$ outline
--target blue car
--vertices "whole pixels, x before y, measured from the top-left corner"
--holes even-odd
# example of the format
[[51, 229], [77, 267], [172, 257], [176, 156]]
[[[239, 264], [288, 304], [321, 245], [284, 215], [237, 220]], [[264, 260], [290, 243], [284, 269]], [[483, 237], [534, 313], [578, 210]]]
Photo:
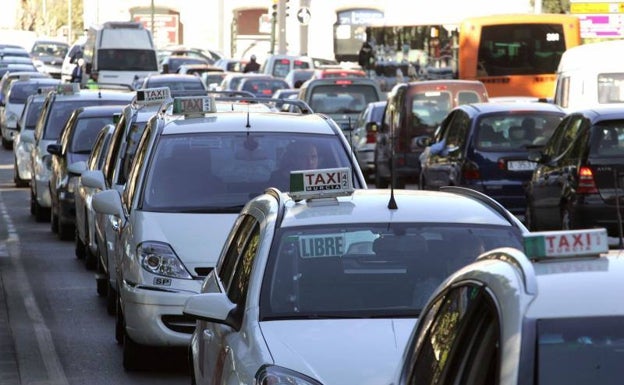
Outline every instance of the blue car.
[[427, 147], [420, 158], [422, 169], [419, 182], [421, 189], [436, 190], [443, 186], [461, 186], [471, 188], [486, 194], [495, 199], [512, 213], [522, 219], [526, 208], [525, 193], [525, 185], [530, 180], [537, 163], [528, 159], [529, 150], [541, 148], [565, 115], [565, 111], [554, 104], [534, 102], [510, 102], [508, 103], [479, 103], [462, 105], [452, 110], [441, 123], [432, 140], [425, 140]]

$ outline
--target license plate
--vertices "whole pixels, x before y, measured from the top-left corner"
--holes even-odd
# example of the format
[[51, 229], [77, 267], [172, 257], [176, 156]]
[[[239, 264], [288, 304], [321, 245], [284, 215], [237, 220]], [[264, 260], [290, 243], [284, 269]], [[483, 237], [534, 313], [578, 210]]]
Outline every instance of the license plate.
[[171, 286], [171, 279], [168, 278], [156, 277], [153, 279], [153, 283], [154, 285], [163, 286]]
[[508, 161], [507, 164], [507, 169], [510, 171], [531, 171], [535, 169], [536, 168], [536, 164], [535, 162], [527, 161]]

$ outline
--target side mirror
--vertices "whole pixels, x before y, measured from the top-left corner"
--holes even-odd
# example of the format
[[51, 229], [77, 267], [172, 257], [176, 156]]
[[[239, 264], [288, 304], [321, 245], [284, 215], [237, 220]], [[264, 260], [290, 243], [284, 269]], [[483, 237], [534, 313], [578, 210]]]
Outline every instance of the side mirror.
[[54, 144], [49, 144], [47, 148], [48, 153], [52, 154], [53, 155], [62, 156], [62, 149], [61, 144], [57, 143], [52, 143]]
[[104, 176], [101, 170], [90, 170], [86, 171], [83, 171], [81, 175], [81, 184], [86, 187], [102, 190], [106, 189], [105, 183]]
[[86, 170], [87, 166], [85, 161], [79, 161], [73, 163], [69, 165], [67, 169], [69, 174], [77, 176], [82, 174], [82, 172]]

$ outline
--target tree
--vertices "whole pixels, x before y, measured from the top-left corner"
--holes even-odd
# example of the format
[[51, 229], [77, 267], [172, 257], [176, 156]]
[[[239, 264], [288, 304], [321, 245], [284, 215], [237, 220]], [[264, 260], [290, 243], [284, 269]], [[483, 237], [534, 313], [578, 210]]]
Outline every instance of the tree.
[[[68, 25], [68, 21], [69, 13], [71, 13], [71, 23], [72, 36], [68, 37], [68, 41], [72, 42], [79, 35], [81, 35], [84, 28], [83, 23], [83, 0], [21, 0], [19, 13], [20, 25], [21, 30], [35, 31], [39, 35], [45, 35], [56, 36], [60, 28]], [[68, 8], [71, 4], [71, 12]]]
[[[542, 0], [542, 13], [557, 13], [562, 14], [569, 13], [570, 9], [570, 0]], [[531, 4], [534, 8], [535, 4], [535, 0], [531, 0]]]

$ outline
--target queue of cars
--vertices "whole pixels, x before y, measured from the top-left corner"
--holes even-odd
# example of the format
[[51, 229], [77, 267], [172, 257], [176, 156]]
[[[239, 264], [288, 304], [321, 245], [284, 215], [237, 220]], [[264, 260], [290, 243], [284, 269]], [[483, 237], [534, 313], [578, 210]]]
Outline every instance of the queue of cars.
[[[567, 114], [553, 105], [538, 103], [474, 103], [488, 95], [469, 89], [450, 97], [447, 84], [431, 82], [397, 84], [387, 103], [382, 92], [373, 103], [363, 102], [361, 110], [342, 106], [363, 96], [345, 89], [353, 85], [368, 86], [367, 78], [310, 79], [300, 90], [301, 112], [280, 112], [269, 98], [205, 96], [177, 96], [167, 88], [146, 88], [135, 92], [78, 90], [64, 86], [28, 97], [14, 146], [16, 181], [22, 183], [28, 170], [21, 171], [29, 112], [40, 111], [33, 137], [30, 179], [32, 210], [38, 220], [51, 219], [51, 229], [62, 239], [76, 238], [76, 254], [96, 271], [97, 294], [107, 297], [108, 312], [116, 316], [115, 338], [123, 347], [123, 366], [129, 370], [151, 367], [155, 360], [148, 354], [156, 347], [188, 347], [194, 383], [280, 383], [323, 384], [353, 382], [406, 384], [418, 379], [476, 384], [521, 383], [520, 373], [532, 373], [543, 381], [560, 379], [562, 367], [551, 365], [570, 346], [576, 353], [562, 362], [570, 366], [600, 350], [607, 369], [620, 341], [609, 300], [597, 300], [599, 290], [619, 290], [615, 279], [575, 288], [569, 275], [582, 272], [589, 282], [605, 271], [616, 276], [619, 263], [607, 247], [622, 239], [619, 188], [623, 179], [619, 157], [623, 116], [616, 110], [589, 110]], [[560, 305], [561, 291], [575, 293], [585, 290], [581, 306]], [[47, 175], [51, 214], [47, 216], [38, 191]], [[365, 169], [379, 185], [398, 189], [366, 190]], [[79, 120], [106, 116], [94, 129], [80, 128]], [[421, 184], [422, 192], [402, 189], [411, 176]], [[333, 116], [315, 105], [324, 100], [340, 114]], [[391, 174], [405, 166], [417, 168], [418, 174]], [[563, 228], [565, 232], [529, 233], [530, 229]], [[84, 146], [73, 148], [72, 138], [85, 134]], [[55, 115], [65, 122], [46, 135]], [[71, 99], [74, 112], [61, 110], [60, 103]], [[574, 379], [587, 375], [588, 368], [579, 364]], [[602, 326], [600, 333], [587, 329], [588, 320]], [[584, 226], [608, 230], [570, 231]], [[49, 136], [56, 138], [48, 146], [40, 143]], [[325, 96], [313, 98], [317, 85]], [[435, 87], [418, 94], [414, 87]], [[78, 158], [69, 153], [78, 151], [89, 157]], [[387, 177], [376, 176], [387, 167]], [[340, 354], [341, 366], [331, 355]], [[379, 152], [388, 151], [382, 163]]]

